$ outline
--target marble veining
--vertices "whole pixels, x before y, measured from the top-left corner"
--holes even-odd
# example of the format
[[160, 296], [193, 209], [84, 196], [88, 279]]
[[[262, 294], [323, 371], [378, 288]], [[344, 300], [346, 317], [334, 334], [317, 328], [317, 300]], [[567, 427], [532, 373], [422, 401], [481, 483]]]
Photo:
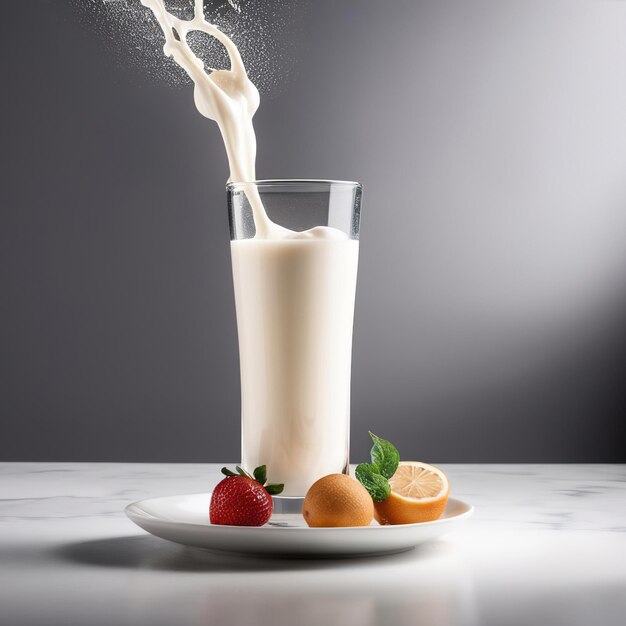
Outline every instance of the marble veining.
[[[516, 527], [624, 532], [626, 516], [626, 465], [447, 465], [442, 468], [449, 474], [453, 494], [476, 505], [476, 519], [482, 524], [498, 524], [505, 522]], [[8, 519], [18, 519], [123, 516], [122, 509], [131, 502], [146, 497], [208, 491], [219, 478], [219, 468], [224, 464], [109, 464], [103, 463], [59, 464], [0, 463], [0, 523]]]

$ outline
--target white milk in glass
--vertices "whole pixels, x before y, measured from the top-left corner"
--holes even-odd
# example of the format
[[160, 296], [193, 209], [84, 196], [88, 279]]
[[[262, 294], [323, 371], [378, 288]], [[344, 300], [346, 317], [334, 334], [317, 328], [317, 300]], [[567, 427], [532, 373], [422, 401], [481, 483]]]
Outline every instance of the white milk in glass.
[[352, 330], [358, 255], [358, 241], [319, 239], [242, 240], [231, 242], [231, 247], [240, 351], [242, 395], [242, 445], [244, 466], [250, 468], [266, 463], [272, 481], [285, 483], [284, 495], [303, 496], [314, 481], [327, 474], [346, 471], [348, 458]]

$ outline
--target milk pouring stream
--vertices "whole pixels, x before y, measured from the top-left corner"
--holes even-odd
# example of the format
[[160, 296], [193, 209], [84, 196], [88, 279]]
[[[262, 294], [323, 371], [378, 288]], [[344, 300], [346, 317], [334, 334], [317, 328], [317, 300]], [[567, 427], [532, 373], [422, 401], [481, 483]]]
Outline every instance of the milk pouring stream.
[[[345, 471], [347, 466], [349, 438], [350, 382], [352, 330], [359, 244], [337, 229], [321, 226], [302, 232], [291, 231], [272, 222], [267, 215], [255, 185], [246, 185], [244, 189], [252, 209], [256, 232], [254, 238], [230, 242], [240, 351], [242, 395], [242, 464], [248, 471], [261, 464], [267, 465], [271, 481], [285, 483], [285, 496], [303, 496], [311, 484], [323, 475]], [[202, 0], [195, 0], [195, 14], [193, 20], [182, 20], [168, 13], [162, 0], [141, 0], [154, 14], [165, 35], [164, 53], [174, 59], [194, 81], [194, 98], [197, 109], [204, 116], [218, 122], [228, 157], [231, 182], [255, 181], [256, 140], [252, 120], [259, 103], [259, 93], [247, 76], [240, 54], [233, 42], [216, 27], [205, 20]], [[216, 38], [226, 49], [232, 67], [228, 70], [206, 71], [203, 62], [194, 55], [186, 40], [187, 33], [195, 30], [202, 31]]]

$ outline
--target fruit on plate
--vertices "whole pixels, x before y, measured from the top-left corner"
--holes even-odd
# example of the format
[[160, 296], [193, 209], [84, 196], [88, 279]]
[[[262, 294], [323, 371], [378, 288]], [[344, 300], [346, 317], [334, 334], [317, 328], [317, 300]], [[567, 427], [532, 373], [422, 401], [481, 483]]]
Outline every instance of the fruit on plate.
[[407, 524], [437, 520], [443, 513], [446, 507], [450, 488], [447, 477], [440, 469], [422, 462], [400, 462], [396, 471], [389, 481], [391, 492], [387, 498], [381, 501], [374, 502], [375, 518], [381, 524]]
[[449, 481], [444, 473], [436, 467], [418, 461], [401, 462], [397, 449], [389, 442], [369, 432], [373, 442], [371, 453], [371, 463], [363, 463], [358, 465], [355, 472], [356, 477], [367, 490], [374, 501], [375, 519], [381, 524], [406, 524], [431, 521], [438, 519], [444, 513], [450, 489]]
[[266, 465], [255, 468], [253, 476], [237, 465], [237, 473], [223, 467], [221, 471], [227, 477], [217, 484], [212, 493], [209, 509], [210, 524], [221, 525], [246, 526], [262, 526], [268, 522], [273, 512], [273, 504], [272, 495], [276, 495], [282, 492], [284, 485], [267, 484], [267, 476]]
[[305, 496], [302, 510], [302, 514], [309, 527], [344, 527], [367, 526], [371, 523], [374, 513], [374, 505], [368, 492], [359, 482], [344, 474], [331, 474], [321, 478], [312, 485]]

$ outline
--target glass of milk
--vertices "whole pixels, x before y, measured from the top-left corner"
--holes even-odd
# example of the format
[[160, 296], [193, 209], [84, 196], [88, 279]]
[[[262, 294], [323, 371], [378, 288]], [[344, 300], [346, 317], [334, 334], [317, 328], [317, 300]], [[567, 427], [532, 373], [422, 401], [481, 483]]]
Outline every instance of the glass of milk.
[[[227, 187], [231, 240], [231, 249], [240, 356], [242, 423], [242, 465], [249, 471], [264, 463], [272, 482], [286, 484], [282, 496], [303, 497], [314, 481], [328, 474], [349, 472], [349, 444], [351, 355], [362, 187], [356, 182], [316, 180], [267, 180], [248, 183], [229, 183]], [[260, 215], [264, 221], [263, 228], [254, 226]]]

